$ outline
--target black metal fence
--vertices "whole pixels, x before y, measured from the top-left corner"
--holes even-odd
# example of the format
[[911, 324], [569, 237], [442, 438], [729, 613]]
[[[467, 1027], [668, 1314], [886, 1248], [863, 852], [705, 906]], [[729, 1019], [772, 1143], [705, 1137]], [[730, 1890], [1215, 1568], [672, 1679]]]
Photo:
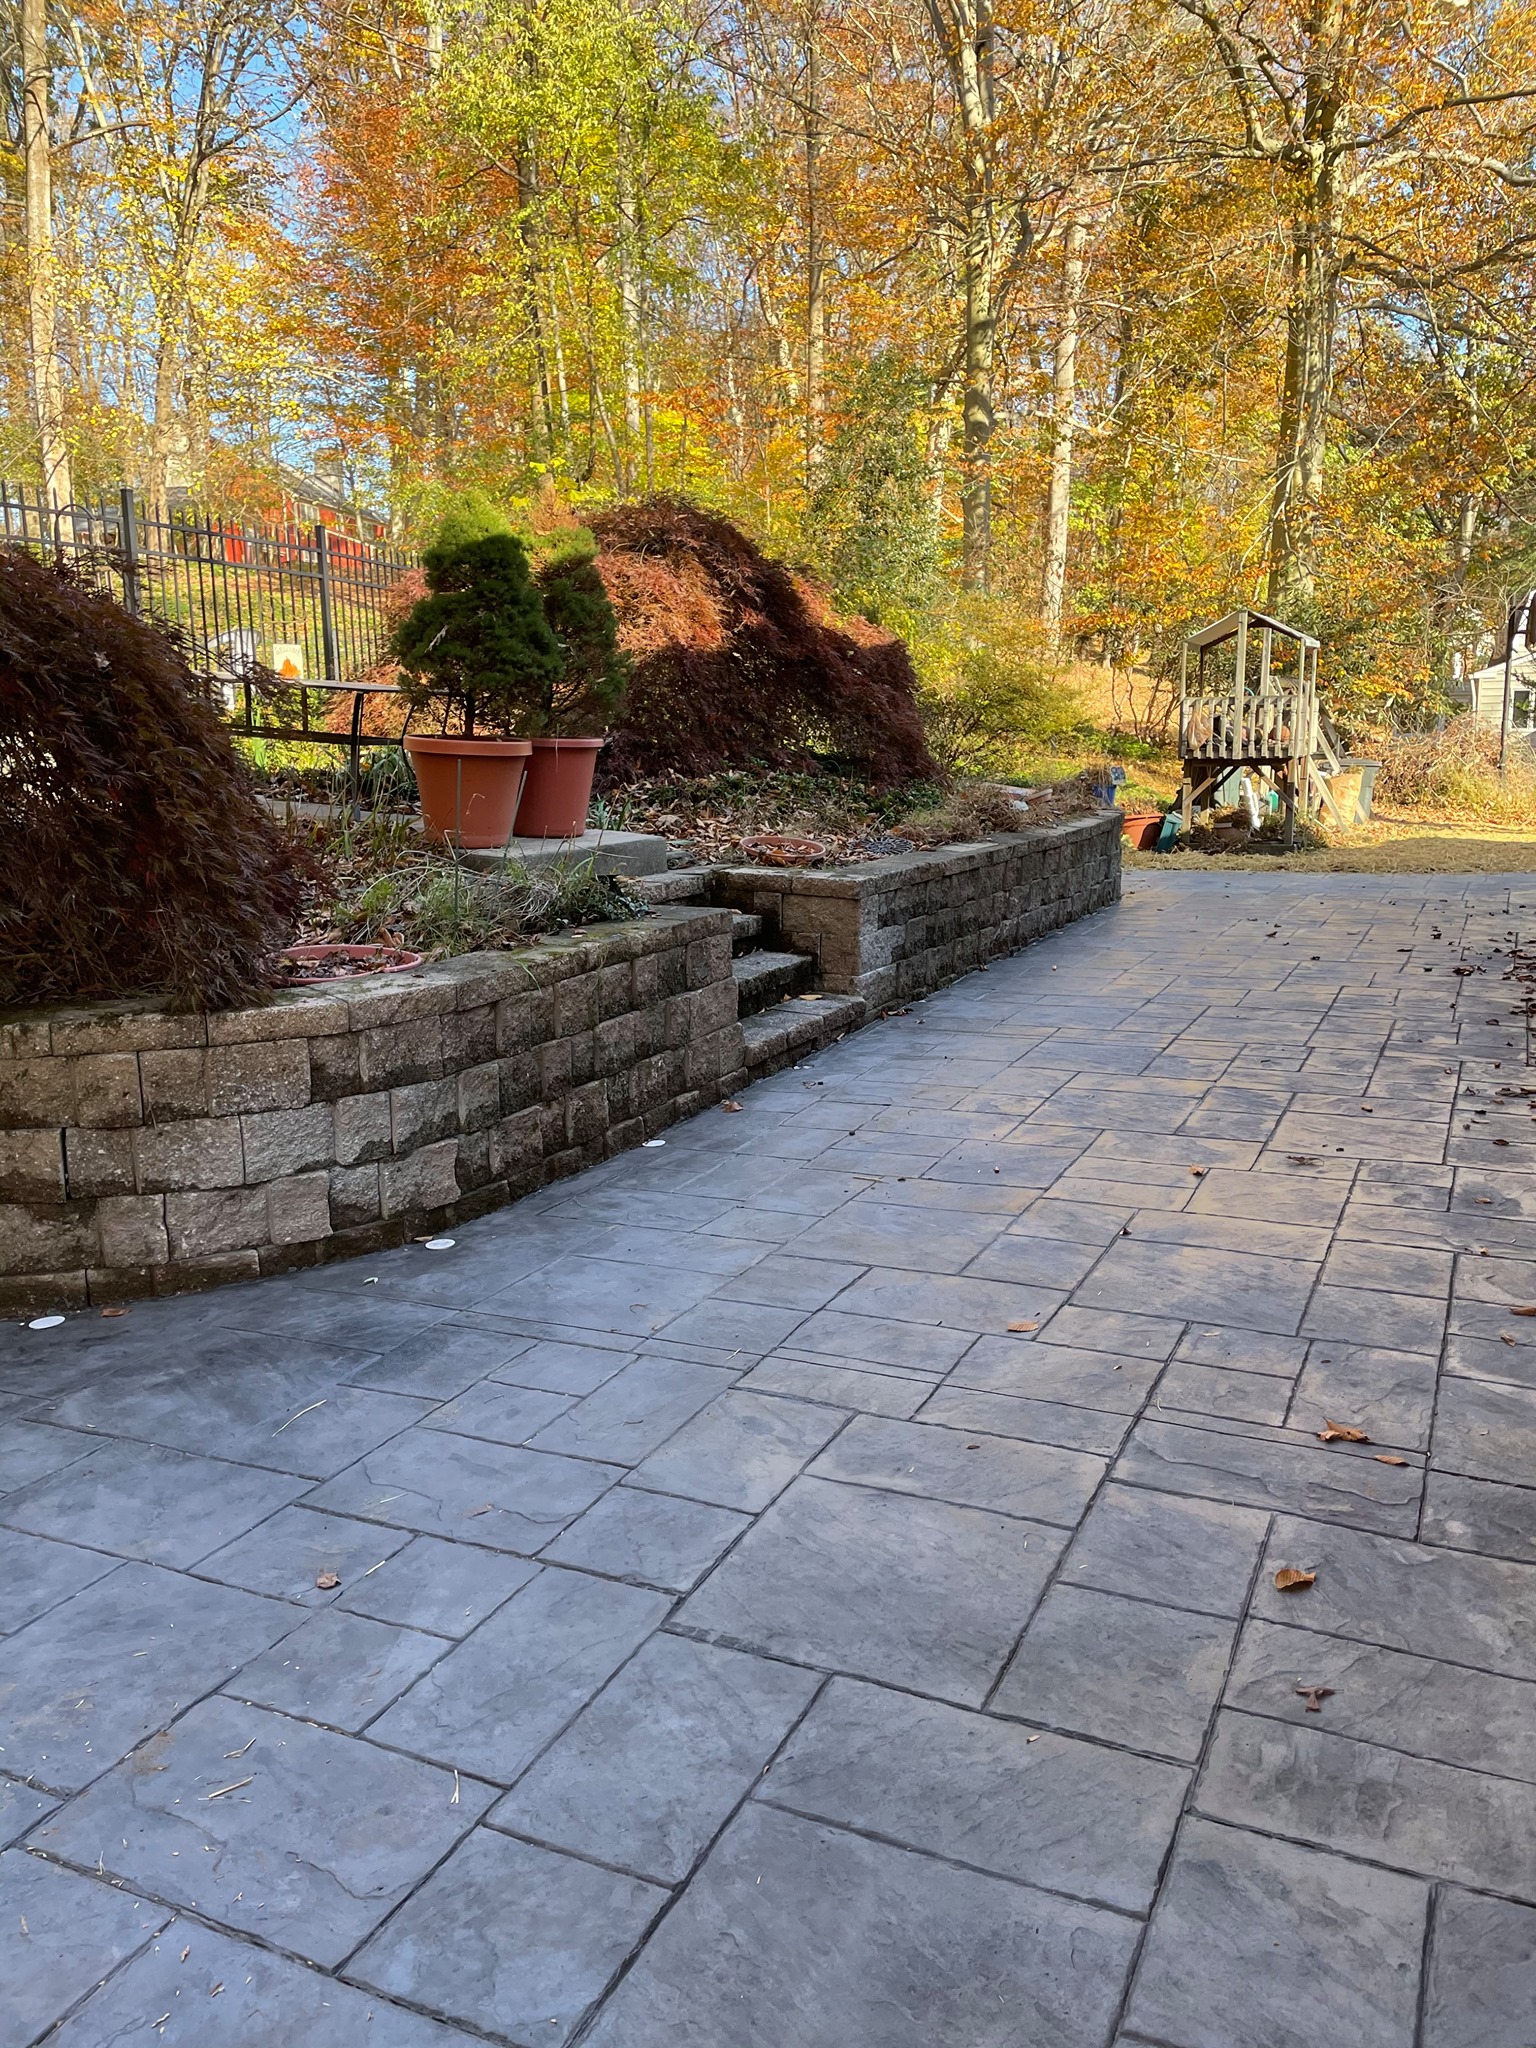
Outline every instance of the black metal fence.
[[[48, 555], [62, 555], [137, 615], [176, 629], [194, 667], [207, 678], [239, 731], [267, 736], [349, 741], [327, 728], [336, 686], [354, 683], [382, 659], [392, 627], [391, 595], [416, 558], [324, 526], [248, 525], [184, 506], [153, 517], [131, 488], [54, 510], [36, 492], [0, 481], [0, 541]], [[273, 675], [292, 685], [277, 702], [269, 689]]]

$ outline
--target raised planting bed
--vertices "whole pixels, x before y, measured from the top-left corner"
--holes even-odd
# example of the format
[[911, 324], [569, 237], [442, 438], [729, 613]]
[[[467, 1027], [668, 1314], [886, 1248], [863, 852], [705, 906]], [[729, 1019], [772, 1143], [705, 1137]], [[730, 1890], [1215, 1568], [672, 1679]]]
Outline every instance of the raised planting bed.
[[1021, 833], [832, 870], [700, 867], [636, 883], [654, 902], [652, 914], [531, 943], [278, 995], [266, 1005], [207, 1015], [168, 1012], [145, 1000], [0, 1016], [0, 1311], [36, 1311], [192, 1288], [372, 1250], [461, 1222], [625, 1149], [842, 1035], [876, 1011], [925, 992], [1119, 898], [1120, 814], [1109, 812]]
[[205, 1016], [167, 1013], [143, 1001], [11, 1014], [0, 1022], [0, 1310], [60, 1307], [198, 1287], [375, 1249], [472, 1217], [639, 1142], [745, 1084], [728, 910], [670, 906], [628, 923], [278, 997], [267, 1005]]
[[1122, 814], [1106, 812], [971, 844], [888, 857], [834, 870], [719, 868], [710, 871], [707, 898], [759, 916], [770, 942], [814, 960], [816, 988], [859, 997], [872, 1009], [906, 1001], [1120, 898]]

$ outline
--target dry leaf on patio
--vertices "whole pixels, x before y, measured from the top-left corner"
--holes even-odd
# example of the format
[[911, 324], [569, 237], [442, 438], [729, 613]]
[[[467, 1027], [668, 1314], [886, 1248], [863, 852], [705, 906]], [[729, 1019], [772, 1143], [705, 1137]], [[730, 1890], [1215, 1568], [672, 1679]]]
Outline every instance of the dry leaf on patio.
[[118, 1318], [126, 1315], [130, 1312], [125, 1307], [106, 1307], [101, 1312], [101, 1317], [106, 1318]]
[[1315, 1572], [1289, 1567], [1282, 1567], [1275, 1573], [1274, 1582], [1276, 1589], [1282, 1592], [1290, 1592], [1308, 1589], [1314, 1584], [1317, 1576]]
[[323, 1571], [316, 1576], [315, 1587], [320, 1590], [333, 1590], [339, 1587], [341, 1582], [338, 1574], [333, 1571]]
[[1536, 1317], [1536, 1306], [1515, 1306], [1509, 1312], [1516, 1317]]
[[1319, 1440], [1326, 1443], [1337, 1441], [1356, 1443], [1367, 1443], [1371, 1441], [1368, 1433], [1353, 1426], [1336, 1424], [1325, 1418], [1324, 1427], [1316, 1433]]
[[1040, 1327], [1038, 1321], [1016, 1321], [1010, 1323], [1007, 1328], [1010, 1333], [1023, 1333], [1035, 1331]]
[[1306, 1700], [1305, 1712], [1314, 1713], [1321, 1713], [1321, 1701], [1334, 1695], [1334, 1688], [1322, 1685], [1317, 1686], [1297, 1685], [1296, 1694]]
[[1375, 1454], [1374, 1461], [1388, 1466], [1399, 1467], [1406, 1467], [1410, 1464], [1407, 1459], [1400, 1456], [1385, 1454]]
[[722, 1113], [740, 1113], [743, 1107], [740, 1103], [734, 1100], [727, 1100], [722, 1105]]
[[1202, 1166], [1191, 1166], [1188, 1170], [1193, 1177], [1203, 1177], [1208, 1170]]

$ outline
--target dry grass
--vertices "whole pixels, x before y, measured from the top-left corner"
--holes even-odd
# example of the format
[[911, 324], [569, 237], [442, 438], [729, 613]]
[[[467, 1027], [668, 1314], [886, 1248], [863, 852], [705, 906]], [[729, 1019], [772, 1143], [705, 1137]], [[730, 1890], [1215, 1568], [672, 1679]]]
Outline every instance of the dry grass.
[[1519, 827], [1536, 825], [1536, 751], [1519, 739], [1511, 745], [1505, 775], [1498, 773], [1498, 735], [1467, 717], [1452, 721], [1436, 733], [1397, 735], [1380, 743], [1381, 768], [1376, 781], [1376, 802], [1396, 812], [1451, 822], [1493, 823]]
[[1207, 855], [1192, 851], [1159, 855], [1125, 850], [1126, 869], [1197, 871], [1219, 870], [1259, 876], [1275, 871], [1329, 873], [1520, 873], [1536, 871], [1536, 820], [1521, 827], [1427, 822], [1415, 819], [1380, 819], [1330, 846], [1284, 855], [1253, 854]]

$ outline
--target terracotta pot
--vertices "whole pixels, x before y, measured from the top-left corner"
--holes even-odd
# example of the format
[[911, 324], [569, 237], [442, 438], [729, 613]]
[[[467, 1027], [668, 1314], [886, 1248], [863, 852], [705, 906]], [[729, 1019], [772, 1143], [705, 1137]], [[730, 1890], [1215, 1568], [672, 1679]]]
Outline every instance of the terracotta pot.
[[517, 832], [520, 837], [571, 839], [585, 832], [597, 755], [605, 738], [549, 738], [532, 739], [532, 752], [517, 817]]
[[823, 843], [809, 838], [788, 834], [766, 834], [742, 842], [742, 851], [754, 861], [777, 867], [806, 866], [825, 857], [826, 848]]
[[1163, 822], [1163, 813], [1139, 813], [1127, 812], [1124, 817], [1122, 836], [1130, 841], [1135, 850], [1153, 850], [1156, 846]]
[[467, 739], [460, 736], [431, 737], [406, 734], [403, 744], [417, 776], [425, 834], [429, 839], [450, 841], [468, 850], [502, 847], [511, 836], [533, 743], [526, 740]]
[[297, 986], [316, 985], [378, 972], [399, 972], [421, 965], [424, 957], [421, 953], [382, 944], [359, 944], [305, 943], [285, 948], [280, 958], [291, 965], [289, 984]]

